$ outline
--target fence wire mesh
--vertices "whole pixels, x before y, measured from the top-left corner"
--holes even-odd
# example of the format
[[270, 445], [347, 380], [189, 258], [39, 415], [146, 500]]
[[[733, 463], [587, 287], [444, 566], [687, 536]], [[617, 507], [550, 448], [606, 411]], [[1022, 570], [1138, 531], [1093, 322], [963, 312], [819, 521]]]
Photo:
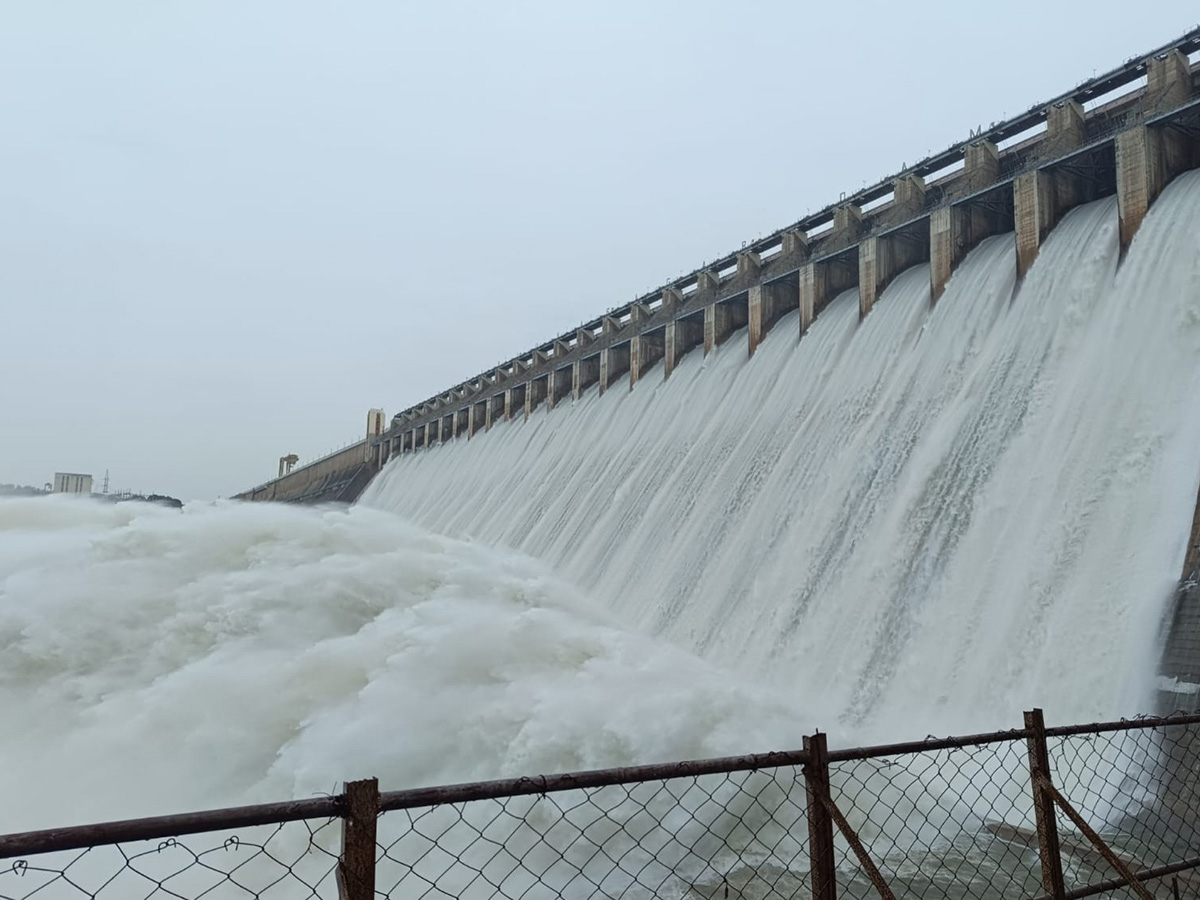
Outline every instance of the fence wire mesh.
[[788, 766], [764, 770], [675, 778], [533, 796], [504, 798], [385, 813], [381, 820], [377, 893], [388, 898], [508, 898], [661, 897], [791, 897], [807, 892], [808, 849], [804, 776], [799, 768]]
[[[939, 742], [834, 752], [826, 770], [823, 736], [802, 753], [621, 770], [379, 795], [372, 780], [366, 819], [377, 827], [356, 844], [368, 874], [374, 845], [374, 896], [407, 900], [502, 898], [509, 900], [670, 897], [721, 900], [887, 896], [963, 900], [1041, 898], [1045, 891], [1031, 767], [1039, 723], [1030, 730]], [[1200, 791], [1200, 717], [1047, 730], [1050, 782], [1073, 809], [1055, 811], [1066, 894], [1129, 892], [1110, 890], [1121, 864], [1134, 872], [1189, 863], [1200, 854], [1200, 827], [1195, 812]], [[84, 849], [33, 853], [0, 862], [0, 900], [75, 898], [337, 898], [344, 825], [339, 818], [311, 819], [151, 841], [98, 842]], [[1200, 897], [1200, 874], [1187, 868], [1171, 882], [1150, 882], [1151, 893]], [[0, 857], [13, 846], [35, 846], [0, 836]], [[106, 825], [82, 830], [101, 835]], [[1103, 849], [1087, 832], [1098, 832]]]
[[[1023, 740], [939, 749], [924, 752], [831, 763], [831, 796], [895, 894], [932, 898], [966, 898], [1037, 897], [1041, 892], [1041, 876], [1035, 829], [1031, 847], [1022, 838], [1034, 824], [1026, 745]], [[875, 889], [844, 836], [834, 837], [839, 896], [858, 897], [876, 896]]]
[[[1054, 784], [1082, 818], [1134, 873], [1200, 856], [1200, 823], [1196, 817], [1200, 795], [1200, 766], [1197, 755], [1200, 725], [1191, 723], [1047, 738]], [[1119, 873], [1080, 828], [1060, 810], [1057, 818], [1063, 870], [1067, 889], [1096, 885], [1119, 877]], [[1200, 874], [1193, 870], [1177, 874], [1180, 889], [1185, 896], [1200, 896]]]
[[163, 898], [219, 900], [323, 898], [338, 898], [335, 876], [342, 828], [338, 818], [284, 823], [241, 830], [235, 833], [212, 833], [160, 840], [105, 845], [0, 861], [0, 900], [75, 900], [83, 898], [159, 900]]

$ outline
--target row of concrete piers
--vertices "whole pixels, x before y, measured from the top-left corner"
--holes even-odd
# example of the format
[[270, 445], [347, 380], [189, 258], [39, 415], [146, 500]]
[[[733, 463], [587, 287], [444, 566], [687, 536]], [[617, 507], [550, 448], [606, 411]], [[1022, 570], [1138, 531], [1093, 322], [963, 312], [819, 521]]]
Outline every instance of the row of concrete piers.
[[[685, 354], [702, 348], [705, 355], [743, 329], [751, 357], [777, 321], [796, 309], [800, 337], [837, 294], [857, 286], [862, 317], [867, 316], [889, 282], [905, 268], [929, 264], [931, 299], [937, 303], [957, 266], [972, 248], [991, 235], [1014, 232], [1018, 279], [1027, 273], [1048, 233], [1071, 207], [1116, 193], [1122, 249], [1127, 248], [1154, 199], [1175, 174], [1200, 165], [1200, 76], [1185, 54], [1200, 50], [1200, 29], [1171, 46], [975, 137], [890, 179], [683, 278], [402, 413], [377, 444], [377, 460], [487, 430], [497, 421], [530, 416], [541, 404], [550, 409], [596, 386], [602, 394], [622, 381], [632, 387], [659, 361], [667, 379]], [[1104, 93], [1143, 78], [1145, 82], [1104, 103]]]

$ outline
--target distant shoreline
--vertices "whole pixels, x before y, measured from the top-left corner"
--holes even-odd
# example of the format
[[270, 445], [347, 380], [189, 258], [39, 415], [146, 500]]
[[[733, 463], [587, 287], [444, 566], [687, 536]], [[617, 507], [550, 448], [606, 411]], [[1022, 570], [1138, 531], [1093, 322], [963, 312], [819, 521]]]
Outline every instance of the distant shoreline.
[[[98, 500], [115, 503], [129, 501], [152, 503], [175, 508], [182, 508], [183, 504], [181, 500], [167, 495], [151, 494], [147, 495], [128, 493], [112, 494], [93, 493], [86, 495], [89, 499]], [[51, 496], [52, 492], [39, 488], [27, 485], [0, 484], [0, 497], [28, 497]]]

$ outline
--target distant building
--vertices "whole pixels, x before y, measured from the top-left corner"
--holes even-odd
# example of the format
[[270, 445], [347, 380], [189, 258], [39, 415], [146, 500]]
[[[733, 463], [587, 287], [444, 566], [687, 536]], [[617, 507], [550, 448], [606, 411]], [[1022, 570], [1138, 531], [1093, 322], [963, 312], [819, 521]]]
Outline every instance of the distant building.
[[89, 474], [63, 473], [55, 473], [52, 489], [52, 493], [61, 493], [77, 495], [91, 495], [94, 478]]

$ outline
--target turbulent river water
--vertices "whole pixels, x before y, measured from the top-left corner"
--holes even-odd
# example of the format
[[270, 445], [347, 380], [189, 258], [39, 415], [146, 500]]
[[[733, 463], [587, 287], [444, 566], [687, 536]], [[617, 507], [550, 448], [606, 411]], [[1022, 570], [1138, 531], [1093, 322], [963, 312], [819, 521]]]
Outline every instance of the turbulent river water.
[[800, 341], [794, 316], [779, 322], [751, 360], [740, 333], [708, 357], [693, 351], [665, 383], [656, 368], [632, 391], [613, 389], [390, 463], [354, 509], [306, 509], [228, 503], [190, 504], [183, 511], [38, 498], [0, 502], [0, 831], [334, 791], [343, 779], [375, 774], [389, 787], [793, 747], [818, 726], [838, 745], [1018, 726], [1022, 709], [1039, 704], [1055, 722], [1131, 714], [1148, 708], [1164, 614], [1180, 569], [1200, 475], [1200, 174], [1178, 178], [1157, 203], [1119, 267], [1115, 201], [1076, 208], [1050, 235], [1032, 272], [1016, 289], [1012, 235], [991, 237], [969, 255], [934, 308], [924, 265], [901, 273], [861, 324], [854, 291], [835, 299]]

